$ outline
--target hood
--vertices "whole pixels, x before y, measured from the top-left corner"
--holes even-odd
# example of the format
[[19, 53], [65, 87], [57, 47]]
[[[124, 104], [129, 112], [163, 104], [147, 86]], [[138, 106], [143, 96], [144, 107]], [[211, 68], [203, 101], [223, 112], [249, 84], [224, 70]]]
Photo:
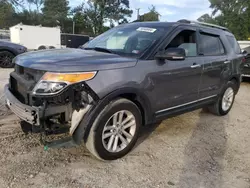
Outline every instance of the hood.
[[135, 66], [137, 59], [133, 58], [128, 58], [119, 56], [119, 55], [107, 53], [99, 52], [91, 50], [75, 49], [60, 49], [58, 50], [46, 50], [34, 52], [30, 52], [17, 56], [15, 60], [15, 63], [21, 66], [33, 69], [49, 71], [58, 72], [72, 72], [91, 71], [95, 71], [109, 69], [125, 68], [128, 67]]
[[23, 48], [24, 46], [14, 43], [8, 41], [0, 40], [0, 46], [8, 47], [15, 48]]

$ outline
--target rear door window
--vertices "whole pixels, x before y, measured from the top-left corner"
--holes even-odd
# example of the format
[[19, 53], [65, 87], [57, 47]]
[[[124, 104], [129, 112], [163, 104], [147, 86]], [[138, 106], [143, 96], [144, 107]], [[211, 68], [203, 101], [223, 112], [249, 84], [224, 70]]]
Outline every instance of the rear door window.
[[214, 56], [221, 55], [225, 54], [225, 51], [222, 43], [219, 37], [219, 36], [210, 35], [208, 34], [203, 34], [203, 33], [199, 36], [201, 36], [201, 53], [206, 56]]
[[236, 37], [231, 36], [227, 36], [227, 38], [232, 48], [234, 49], [235, 53], [240, 54], [241, 52], [240, 46], [239, 45], [236, 39], [234, 38]]

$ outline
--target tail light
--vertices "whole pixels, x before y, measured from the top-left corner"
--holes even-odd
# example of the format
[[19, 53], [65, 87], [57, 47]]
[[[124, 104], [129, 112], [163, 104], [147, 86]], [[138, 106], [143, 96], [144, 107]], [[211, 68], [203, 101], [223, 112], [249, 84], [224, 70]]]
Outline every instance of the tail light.
[[246, 58], [244, 56], [242, 59], [242, 63], [246, 63]]

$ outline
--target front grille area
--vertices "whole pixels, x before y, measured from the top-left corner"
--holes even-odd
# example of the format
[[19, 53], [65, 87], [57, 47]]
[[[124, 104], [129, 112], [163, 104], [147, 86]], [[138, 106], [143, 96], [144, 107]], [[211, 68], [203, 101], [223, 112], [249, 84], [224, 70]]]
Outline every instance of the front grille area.
[[24, 104], [28, 104], [28, 96], [27, 96], [23, 93], [20, 92], [20, 89], [18, 89], [18, 85], [17, 81], [14, 77], [10, 76], [10, 89], [15, 97], [21, 102]]
[[25, 80], [29, 81], [33, 81], [38, 82], [43, 75], [46, 71], [37, 70], [29, 68], [23, 67], [19, 65], [15, 65], [15, 71], [18, 75], [22, 75], [23, 76]]
[[10, 74], [10, 89], [12, 93], [16, 96], [18, 100], [24, 104], [31, 104], [31, 102], [29, 98], [30, 94], [35, 85], [40, 79], [45, 72], [46, 71], [43, 71], [27, 68], [17, 65], [15, 67], [15, 71]]

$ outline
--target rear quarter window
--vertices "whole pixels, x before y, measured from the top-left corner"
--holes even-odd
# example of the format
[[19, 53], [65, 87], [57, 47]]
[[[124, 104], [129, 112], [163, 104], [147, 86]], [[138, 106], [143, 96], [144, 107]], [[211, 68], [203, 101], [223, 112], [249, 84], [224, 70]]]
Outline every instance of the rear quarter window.
[[236, 37], [230, 36], [226, 36], [231, 46], [235, 52], [235, 53], [240, 54], [241, 53], [241, 49], [236, 39], [234, 38]]

